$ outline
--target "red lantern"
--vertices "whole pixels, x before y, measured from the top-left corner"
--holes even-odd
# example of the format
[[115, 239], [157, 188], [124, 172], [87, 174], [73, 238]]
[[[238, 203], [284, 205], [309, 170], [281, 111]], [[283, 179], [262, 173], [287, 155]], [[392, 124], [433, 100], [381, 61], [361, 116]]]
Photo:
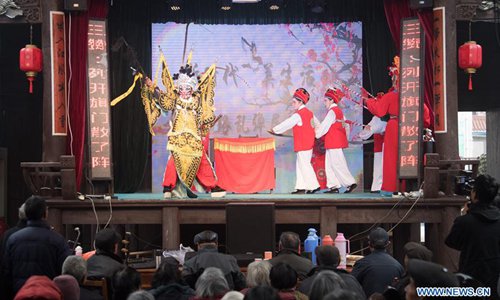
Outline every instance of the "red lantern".
[[20, 69], [26, 73], [27, 78], [29, 82], [29, 92], [32, 93], [33, 89], [32, 84], [38, 72], [42, 72], [42, 53], [40, 49], [36, 45], [28, 44], [26, 47], [20, 50]]
[[468, 41], [459, 47], [459, 67], [463, 69], [467, 73], [469, 74], [469, 90], [472, 90], [472, 84], [471, 75], [476, 72], [477, 68], [481, 67], [482, 63], [482, 50], [481, 46], [474, 41]]

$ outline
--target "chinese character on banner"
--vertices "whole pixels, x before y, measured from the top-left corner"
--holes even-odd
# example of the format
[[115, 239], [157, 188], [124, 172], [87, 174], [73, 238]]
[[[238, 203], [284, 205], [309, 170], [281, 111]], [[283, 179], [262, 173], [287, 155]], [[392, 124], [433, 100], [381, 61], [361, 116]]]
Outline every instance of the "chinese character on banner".
[[399, 130], [399, 176], [404, 179], [413, 178], [419, 178], [420, 174], [421, 155], [420, 144], [422, 129], [421, 118], [423, 91], [423, 73], [420, 71], [423, 66], [423, 57], [422, 52], [424, 39], [422, 35], [423, 31], [417, 18], [413, 19], [406, 19], [402, 21], [401, 69], [402, 73], [400, 85], [400, 107]]
[[52, 81], [51, 85], [52, 107], [52, 135], [66, 136], [67, 132], [67, 126], [66, 122], [67, 118], [66, 79], [65, 34], [65, 17], [63, 12], [51, 11], [50, 14], [51, 63], [51, 71]]
[[111, 179], [111, 152], [109, 91], [107, 53], [106, 32], [105, 21], [97, 20], [89, 20], [88, 43], [88, 101], [89, 127], [89, 139], [91, 170], [91, 179]]

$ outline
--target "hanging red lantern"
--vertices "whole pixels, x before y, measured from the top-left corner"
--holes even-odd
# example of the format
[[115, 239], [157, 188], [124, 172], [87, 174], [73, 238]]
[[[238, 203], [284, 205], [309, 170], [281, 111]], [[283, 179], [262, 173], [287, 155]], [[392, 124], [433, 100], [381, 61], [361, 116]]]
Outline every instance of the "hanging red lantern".
[[24, 48], [20, 50], [20, 69], [26, 73], [27, 78], [29, 82], [29, 92], [33, 94], [33, 82], [38, 72], [42, 72], [42, 63], [43, 59], [41, 50], [35, 45], [29, 44]]
[[467, 73], [469, 74], [469, 86], [468, 88], [471, 92], [472, 88], [472, 80], [471, 78], [472, 74], [476, 73], [476, 69], [481, 67], [482, 63], [482, 47], [474, 41], [468, 41], [459, 47], [459, 52], [458, 50], [459, 58], [459, 67], [463, 69]]

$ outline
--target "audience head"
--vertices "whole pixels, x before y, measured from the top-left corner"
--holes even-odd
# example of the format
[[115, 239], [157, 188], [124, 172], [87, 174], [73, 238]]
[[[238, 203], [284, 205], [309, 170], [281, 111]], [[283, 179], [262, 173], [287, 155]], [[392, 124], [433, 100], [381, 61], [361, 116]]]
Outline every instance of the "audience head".
[[28, 279], [15, 296], [14, 300], [29, 300], [33, 299], [46, 300], [62, 300], [63, 296], [60, 290], [55, 283], [46, 276], [35, 275], [28, 278]]
[[205, 230], [195, 235], [194, 239], [194, 243], [197, 247], [198, 249], [202, 249], [208, 247], [217, 247], [218, 243], [218, 234], [210, 230]]
[[438, 264], [417, 259], [410, 259], [408, 263], [408, 267], [407, 271], [410, 276], [410, 283], [405, 287], [406, 297], [408, 299], [418, 299], [416, 292], [416, 287], [459, 287], [459, 282], [457, 277], [446, 268]]
[[154, 275], [152, 281], [152, 287], [157, 288], [163, 285], [167, 285], [171, 283], [176, 282], [180, 279], [180, 271], [179, 266], [180, 268], [179, 262], [175, 258], [171, 257], [166, 257], [161, 263]]
[[346, 285], [341, 277], [333, 271], [325, 270], [318, 273], [311, 286], [309, 297], [310, 300], [321, 300], [326, 295], [335, 290], [340, 289], [346, 288]]
[[280, 237], [279, 244], [280, 251], [282, 249], [286, 249], [295, 251], [299, 252], [300, 244], [300, 239], [298, 234], [293, 232], [283, 232]]
[[241, 293], [237, 291], [229, 291], [231, 292], [227, 292], [221, 300], [242, 300], [244, 299], [244, 295]]
[[409, 242], [404, 245], [403, 251], [405, 255], [404, 260], [405, 265], [407, 268], [408, 260], [411, 259], [418, 259], [426, 261], [432, 261], [432, 257], [433, 255], [432, 251], [428, 249], [428, 248], [421, 244], [416, 242]]
[[332, 292], [331, 292], [324, 297], [323, 300], [363, 300], [357, 294], [352, 291], [345, 289], [337, 289]]
[[384, 229], [380, 227], [377, 227], [371, 231], [368, 237], [370, 247], [376, 249], [385, 249], [389, 244], [389, 236], [388, 232]]
[[62, 293], [63, 294], [63, 298], [67, 300], [79, 300], [80, 296], [80, 288], [78, 282], [73, 276], [69, 275], [62, 275], [55, 277], [53, 280], [54, 282], [58, 287]]
[[18, 216], [19, 220], [25, 220], [27, 219], [25, 209], [25, 203], [24, 203], [19, 207], [18, 212]]
[[280, 297], [277, 290], [269, 286], [258, 286], [252, 288], [248, 290], [244, 298], [244, 300], [280, 300]]
[[31, 196], [26, 200], [24, 204], [25, 206], [25, 212], [27, 220], [32, 220], [34, 221], [39, 220], [46, 219], [47, 215], [47, 208], [46, 201], [42, 198], [38, 196]]
[[95, 239], [95, 245], [96, 249], [107, 252], [112, 253], [117, 253], [118, 251], [118, 243], [120, 242], [121, 238], [119, 234], [114, 230], [110, 228], [106, 228], [101, 230], [96, 234]]
[[339, 251], [337, 247], [327, 245], [323, 245], [323, 246], [316, 247], [315, 252], [318, 264], [318, 265], [323, 266], [336, 267], [339, 265], [340, 261], [340, 255]]
[[70, 275], [74, 277], [77, 281], [77, 282], [81, 283], [85, 280], [87, 273], [87, 263], [81, 256], [71, 255], [67, 257], [63, 263], [62, 268], [62, 274], [65, 275]]
[[473, 187], [471, 193], [471, 199], [473, 202], [477, 202], [485, 204], [491, 204], [498, 194], [499, 186], [494, 178], [489, 175], [480, 175], [475, 179]]
[[297, 272], [289, 265], [285, 263], [278, 263], [271, 268], [270, 273], [270, 278], [271, 286], [279, 290], [286, 290], [290, 289], [295, 288], [298, 278]]
[[247, 287], [266, 286], [271, 286], [270, 277], [271, 264], [267, 261], [254, 261], [248, 265], [246, 276]]
[[229, 290], [229, 286], [227, 281], [224, 276], [224, 275], [220, 269], [214, 267], [210, 267], [205, 269], [196, 282], [195, 286], [196, 290], [196, 296], [200, 298], [214, 298], [219, 297], [225, 294]]
[[132, 293], [128, 296], [127, 300], [155, 300], [155, 297], [151, 294], [148, 292], [144, 290], [140, 290]]
[[368, 297], [368, 300], [385, 300], [385, 296], [382, 293], [376, 292], [374, 293]]
[[112, 283], [113, 299], [118, 300], [126, 299], [131, 293], [140, 289], [141, 284], [141, 280], [140, 273], [136, 270], [130, 267], [125, 267], [115, 272], [112, 279]]

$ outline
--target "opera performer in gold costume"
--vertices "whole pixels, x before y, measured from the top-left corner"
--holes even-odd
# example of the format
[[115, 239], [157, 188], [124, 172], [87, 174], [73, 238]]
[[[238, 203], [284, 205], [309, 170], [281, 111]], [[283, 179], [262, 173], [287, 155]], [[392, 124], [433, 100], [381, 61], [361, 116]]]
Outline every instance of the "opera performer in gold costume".
[[167, 148], [170, 152], [163, 180], [163, 188], [164, 198], [179, 197], [197, 198], [196, 194], [191, 190], [196, 179], [203, 189], [211, 192], [212, 197], [224, 197], [226, 192], [217, 186], [217, 179], [212, 165], [207, 156], [209, 138], [208, 137], [209, 130], [214, 126], [216, 119], [214, 112], [215, 64], [211, 66], [199, 78], [194, 72], [189, 57], [186, 65], [181, 67], [178, 73], [171, 76], [163, 54], [160, 58], [162, 68], [161, 78], [165, 91], [156, 86], [149, 78], [145, 79], [146, 84], [142, 85], [141, 96], [150, 127], [150, 132], [154, 135], [153, 127], [161, 114], [161, 111], [172, 111], [172, 116], [168, 138]]

